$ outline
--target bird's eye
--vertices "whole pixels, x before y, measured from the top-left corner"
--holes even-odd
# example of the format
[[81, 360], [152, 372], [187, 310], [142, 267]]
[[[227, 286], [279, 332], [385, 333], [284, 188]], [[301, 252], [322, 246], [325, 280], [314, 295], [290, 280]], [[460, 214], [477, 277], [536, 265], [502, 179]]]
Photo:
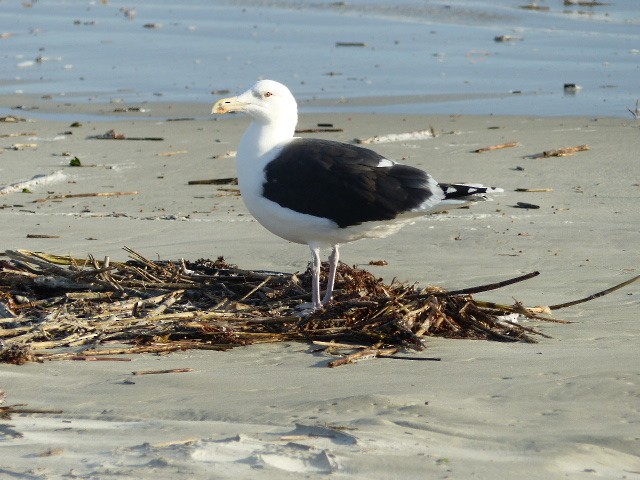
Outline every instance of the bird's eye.
[[265, 92], [263, 96], [266, 98], [268, 98], [272, 96], [274, 94], [270, 92]]

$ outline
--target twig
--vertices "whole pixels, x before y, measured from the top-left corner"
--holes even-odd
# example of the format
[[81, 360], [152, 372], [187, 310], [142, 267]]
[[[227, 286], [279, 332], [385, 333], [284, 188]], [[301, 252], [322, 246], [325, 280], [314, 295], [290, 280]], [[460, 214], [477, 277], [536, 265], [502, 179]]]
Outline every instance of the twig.
[[17, 133], [1, 134], [0, 133], [0, 138], [10, 138], [24, 136], [35, 136], [38, 134], [35, 132], [21, 132]]
[[388, 356], [393, 354], [397, 352], [397, 349], [390, 349], [370, 348], [346, 356], [337, 360], [328, 363], [328, 367], [331, 368], [348, 364], [358, 362], [375, 358], [379, 356]]
[[21, 406], [18, 405], [14, 406], [0, 406], [0, 415], [13, 414], [62, 414], [63, 410], [34, 409], [28, 408], [16, 408]]
[[552, 192], [555, 190], [552, 188], [516, 188], [515, 191], [518, 192], [537, 193], [541, 193]]
[[[444, 292], [447, 295], [465, 295], [483, 292], [500, 288], [530, 279], [536, 277], [541, 273], [538, 271], [534, 271], [521, 276], [506, 280], [494, 283], [473, 287], [463, 289]], [[438, 295], [439, 293], [435, 291], [434, 295]]]
[[123, 196], [130, 195], [136, 195], [139, 193], [136, 191], [130, 191], [128, 192], [100, 192], [92, 193], [70, 194], [63, 194], [48, 196], [49, 197], [34, 200], [33, 204], [34, 203], [41, 203], [53, 200], [76, 198], [99, 197]]
[[194, 180], [188, 181], [188, 185], [237, 185], [238, 181], [237, 177], [229, 177], [227, 178], [208, 179], [200, 180]]
[[108, 357], [90, 356], [84, 355], [75, 355], [69, 358], [70, 360], [81, 361], [115, 361], [128, 362], [132, 360], [130, 358]]
[[507, 143], [506, 143], [495, 145], [485, 147], [477, 149], [472, 151], [474, 153], [483, 153], [496, 150], [509, 148], [518, 147], [522, 145], [518, 142], [509, 142]]
[[180, 150], [178, 151], [170, 151], [157, 153], [156, 156], [168, 157], [183, 154], [187, 154], [188, 152], [188, 150]]
[[145, 141], [162, 141], [165, 139], [161, 137], [128, 137], [124, 134], [115, 132], [114, 130], [110, 130], [106, 132], [106, 133], [89, 137], [87, 137], [91, 139], [108, 140], [122, 140]]
[[573, 147], [568, 147], [552, 150], [545, 151], [541, 154], [544, 158], [553, 157], [562, 157], [569, 156], [573, 155], [578, 152], [591, 150], [589, 146], [585, 144], [586, 145], [580, 145]]
[[639, 275], [617, 285], [599, 292], [593, 294], [587, 297], [581, 299], [560, 304], [553, 305], [548, 307], [551, 310], [556, 310], [572, 306], [592, 300], [603, 296], [613, 292], [630, 284], [640, 279], [640, 275]]
[[295, 133], [322, 133], [337, 132], [341, 132], [345, 131], [341, 128], [308, 128], [306, 129], [297, 129], [296, 128]]
[[266, 285], [271, 279], [270, 275], [269, 277], [266, 278], [259, 284], [250, 291], [239, 300], [240, 302], [244, 301], [248, 298], [254, 293]]
[[191, 372], [194, 370], [191, 368], [175, 368], [177, 369], [154, 370], [145, 370], [133, 371], [131, 375], [145, 375], [157, 374], [180, 373], [184, 373]]

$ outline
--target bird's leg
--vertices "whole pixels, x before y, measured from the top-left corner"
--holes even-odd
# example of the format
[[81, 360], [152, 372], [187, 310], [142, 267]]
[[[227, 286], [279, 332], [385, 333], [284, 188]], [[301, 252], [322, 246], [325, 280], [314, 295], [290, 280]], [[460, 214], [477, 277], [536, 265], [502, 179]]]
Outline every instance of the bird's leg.
[[320, 270], [321, 268], [320, 251], [319, 247], [315, 246], [310, 246], [311, 251], [312, 255], [312, 309], [316, 310], [322, 307], [322, 305], [319, 300], [320, 296]]
[[[320, 247], [315, 245], [309, 244], [312, 255], [311, 271], [312, 277], [312, 303], [305, 302], [295, 307], [295, 310], [299, 312], [302, 317], [309, 317], [313, 312], [322, 308], [322, 304], [320, 301], [320, 271], [321, 267], [320, 252]], [[309, 321], [306, 319], [300, 325], [304, 325]]]
[[328, 305], [332, 300], [332, 296], [335, 280], [339, 257], [338, 245], [334, 245], [331, 253], [329, 257], [329, 274], [328, 278], [326, 291], [322, 301], [322, 305]]

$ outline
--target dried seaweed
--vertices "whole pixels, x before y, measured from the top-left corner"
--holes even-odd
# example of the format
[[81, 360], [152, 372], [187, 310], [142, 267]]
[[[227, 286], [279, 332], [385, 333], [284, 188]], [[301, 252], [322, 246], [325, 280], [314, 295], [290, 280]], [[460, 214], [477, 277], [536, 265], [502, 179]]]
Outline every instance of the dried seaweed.
[[0, 305], [12, 316], [0, 319], [0, 362], [20, 363], [58, 359], [93, 360], [110, 355], [144, 353], [164, 353], [192, 349], [226, 350], [237, 346], [279, 341], [315, 341], [331, 352], [348, 348], [365, 350], [336, 364], [346, 364], [363, 359], [390, 355], [401, 349], [423, 350], [425, 337], [433, 336], [504, 341], [535, 342], [538, 336], [548, 337], [532, 326], [524, 326], [514, 321], [520, 315], [534, 320], [561, 321], [547, 317], [551, 310], [543, 307], [527, 308], [517, 301], [513, 306], [475, 300], [471, 295], [525, 280], [539, 274], [532, 273], [493, 284], [449, 292], [433, 287], [424, 288], [397, 282], [387, 284], [367, 271], [340, 264], [336, 283], [335, 300], [329, 307], [302, 318], [295, 308], [309, 298], [311, 276], [309, 270], [301, 274], [247, 270], [228, 264], [224, 259], [187, 261], [152, 261], [125, 247], [130, 257], [127, 262], [112, 262], [108, 257], [99, 261], [91, 255], [84, 259], [21, 250], [4, 252], [7, 260], [0, 260]]

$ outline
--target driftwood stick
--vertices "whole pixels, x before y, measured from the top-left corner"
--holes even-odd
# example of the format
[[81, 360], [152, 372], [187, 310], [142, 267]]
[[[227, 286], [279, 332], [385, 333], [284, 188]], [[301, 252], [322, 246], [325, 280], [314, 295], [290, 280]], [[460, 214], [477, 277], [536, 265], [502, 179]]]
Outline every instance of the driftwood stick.
[[488, 291], [497, 289], [533, 278], [539, 275], [540, 271], [534, 271], [521, 276], [515, 277], [511, 279], [489, 284], [457, 290], [430, 293], [437, 296], [442, 294], [451, 295], [465, 295]]
[[593, 294], [581, 299], [560, 304], [553, 305], [548, 307], [551, 310], [556, 310], [572, 306], [592, 300], [603, 296], [613, 292], [630, 284], [640, 279], [640, 275], [639, 275], [617, 285], [604, 290]]
[[0, 415], [17, 414], [62, 414], [64, 410], [37, 409], [27, 408], [19, 408], [23, 405], [8, 406], [0, 406]]
[[133, 371], [131, 375], [146, 375], [156, 374], [179, 373], [186, 373], [194, 371], [192, 368], [174, 368], [176, 369], [154, 370], [145, 370]]
[[328, 367], [331, 368], [361, 361], [372, 359], [378, 356], [379, 348], [369, 348], [353, 354], [347, 355], [342, 358], [333, 361], [328, 363]]
[[64, 194], [54, 195], [48, 196], [44, 198], [34, 200], [33, 203], [41, 203], [54, 200], [77, 198], [100, 197], [124, 196], [131, 195], [136, 195], [139, 193], [136, 191], [129, 191], [127, 192], [99, 192], [91, 193], [69, 194]]
[[244, 301], [267, 284], [271, 279], [271, 277], [269, 276], [245, 295], [241, 298], [240, 298], [239, 302], [243, 302]]
[[552, 150], [544, 151], [542, 155], [544, 158], [553, 157], [561, 157], [573, 155], [578, 152], [591, 150], [590, 149], [589, 145], [580, 145], [572, 147], [568, 147], [557, 149]]
[[509, 142], [507, 143], [506, 143], [495, 145], [485, 147], [474, 150], [473, 149], [473, 153], [483, 153], [496, 150], [509, 148], [518, 147], [522, 145], [518, 142]]
[[69, 358], [70, 360], [79, 361], [117, 361], [128, 362], [132, 360], [130, 358], [114, 357], [102, 357], [96, 356], [78, 355], [74, 355]]

